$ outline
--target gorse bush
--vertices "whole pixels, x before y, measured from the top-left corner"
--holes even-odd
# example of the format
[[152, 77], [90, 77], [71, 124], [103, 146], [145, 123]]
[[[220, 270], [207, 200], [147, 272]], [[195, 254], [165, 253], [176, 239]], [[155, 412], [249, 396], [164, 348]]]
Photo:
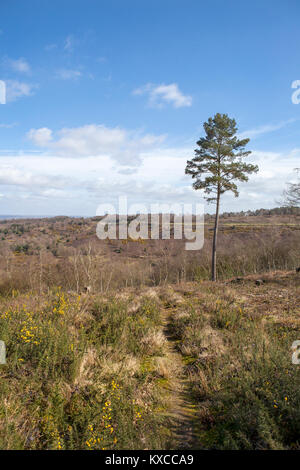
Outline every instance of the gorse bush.
[[185, 308], [185, 315], [174, 320], [177, 334], [181, 340], [178, 347], [189, 358], [187, 368], [191, 389], [199, 414], [197, 426], [199, 448], [208, 449], [300, 449], [300, 421], [300, 369], [291, 362], [291, 345], [299, 335], [299, 330], [293, 325], [297, 318], [298, 309], [288, 309], [287, 318], [278, 323], [273, 321], [272, 317], [264, 317], [248, 310], [238, 297], [234, 299], [218, 289], [205, 289], [204, 295], [202, 286], [197, 305], [198, 319], [193, 309]]
[[273, 347], [269, 352], [273, 355], [269, 357], [262, 353], [258, 354], [257, 348], [251, 359], [241, 358], [241, 367], [238, 374], [228, 375], [223, 389], [214, 394], [214, 404], [212, 410], [214, 425], [201, 435], [204, 445], [210, 448], [231, 449], [280, 449], [295, 448], [299, 449], [300, 417], [299, 411], [300, 397], [299, 387], [295, 383], [295, 368], [291, 364], [290, 358], [286, 354], [286, 349], [279, 351]]
[[[206, 449], [299, 449], [300, 421], [300, 366], [292, 364], [291, 343], [299, 338], [299, 278], [296, 272], [265, 273], [261, 277], [264, 282], [256, 284], [256, 276], [245, 277], [242, 281], [213, 283], [206, 281], [176, 283], [157, 287], [96, 291], [94, 284], [89, 295], [53, 285], [46, 288], [42, 281], [46, 267], [41, 256], [39, 269], [26, 277], [27, 285], [10, 280], [12, 287], [0, 299], [0, 339], [6, 342], [8, 364], [0, 366], [0, 449], [84, 449], [88, 450], [117, 449], [167, 449], [192, 445], [184, 433], [188, 427], [193, 429], [193, 448]], [[181, 267], [182, 276], [190, 276], [186, 258]], [[168, 271], [170, 256], [164, 259], [164, 276]]]
[[233, 329], [243, 326], [243, 312], [242, 308], [237, 306], [224, 303], [223, 304], [221, 300], [217, 300], [215, 309], [214, 313], [211, 317], [210, 325], [214, 328], [224, 329], [223, 328], [234, 330]]
[[157, 431], [160, 424], [154, 409], [161, 403], [154, 384], [155, 376], [144, 371], [141, 365], [141, 357], [160, 355], [164, 344], [148, 340], [158, 333], [159, 325], [158, 306], [149, 299], [141, 300], [135, 312], [128, 312], [128, 302], [111, 298], [106, 301], [94, 301], [74, 295], [69, 295], [59, 289], [41, 297], [18, 295], [14, 301], [2, 299], [2, 310], [0, 316], [0, 338], [5, 341], [7, 348], [7, 365], [0, 366], [1, 379], [0, 384], [0, 449], [104, 449], [157, 447], [162, 446], [160, 435]]
[[146, 301], [137, 308], [137, 310], [129, 315], [126, 307], [126, 303], [122, 303], [114, 301], [109, 304], [98, 304], [94, 305], [92, 312], [97, 320], [93, 325], [93, 329], [90, 332], [91, 339], [95, 342], [99, 342], [108, 346], [122, 348], [126, 351], [136, 355], [155, 354], [159, 356], [160, 350], [154, 351], [147, 351], [145, 345], [147, 336], [160, 327], [160, 317], [157, 305], [150, 301]]

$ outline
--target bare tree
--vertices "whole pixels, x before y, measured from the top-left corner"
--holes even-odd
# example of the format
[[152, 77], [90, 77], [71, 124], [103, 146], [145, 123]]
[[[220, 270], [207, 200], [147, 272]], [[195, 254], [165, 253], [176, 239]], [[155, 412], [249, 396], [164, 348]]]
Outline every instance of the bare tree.
[[300, 169], [296, 168], [295, 170], [297, 174], [297, 179], [299, 180], [295, 183], [287, 183], [287, 188], [284, 190], [283, 195], [284, 201], [284, 205], [290, 207], [300, 207]]

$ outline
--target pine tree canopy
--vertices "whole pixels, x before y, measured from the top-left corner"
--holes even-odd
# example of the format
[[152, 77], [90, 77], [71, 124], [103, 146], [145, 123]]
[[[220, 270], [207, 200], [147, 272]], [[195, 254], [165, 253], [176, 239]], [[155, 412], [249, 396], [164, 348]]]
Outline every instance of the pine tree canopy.
[[206, 197], [207, 201], [216, 201], [218, 194], [219, 196], [227, 191], [232, 191], [236, 198], [239, 194], [235, 181], [243, 182], [248, 181], [248, 174], [259, 171], [256, 165], [244, 163], [242, 159], [248, 156], [251, 152], [245, 150], [245, 146], [249, 143], [249, 139], [243, 139], [239, 140], [236, 135], [237, 131], [236, 121], [228, 117], [228, 115], [217, 113], [213, 118], [209, 118], [203, 125], [206, 135], [197, 142], [198, 148], [195, 149], [195, 156], [192, 160], [188, 160], [185, 173], [191, 175], [195, 180], [193, 184], [194, 189], [203, 189], [208, 196]]

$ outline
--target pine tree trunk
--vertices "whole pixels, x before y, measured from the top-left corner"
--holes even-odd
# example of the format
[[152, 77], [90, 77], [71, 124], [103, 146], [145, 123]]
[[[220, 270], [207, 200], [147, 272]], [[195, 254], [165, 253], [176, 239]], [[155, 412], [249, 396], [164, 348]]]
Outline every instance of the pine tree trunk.
[[212, 278], [211, 276], [212, 281], [216, 281], [217, 274], [216, 267], [216, 258], [217, 238], [218, 231], [219, 215], [220, 196], [220, 192], [218, 190], [216, 207], [215, 222], [213, 238], [212, 257]]

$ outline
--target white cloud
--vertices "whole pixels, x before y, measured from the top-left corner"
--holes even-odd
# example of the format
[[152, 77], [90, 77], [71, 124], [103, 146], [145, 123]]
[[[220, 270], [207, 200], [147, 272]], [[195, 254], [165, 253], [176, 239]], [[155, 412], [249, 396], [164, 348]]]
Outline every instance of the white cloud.
[[30, 71], [30, 66], [28, 62], [23, 58], [15, 59], [5, 58], [4, 61], [4, 65], [8, 67], [12, 70], [16, 72], [23, 73], [29, 73]]
[[52, 139], [52, 132], [50, 129], [46, 128], [42, 128], [38, 129], [31, 129], [28, 133], [27, 135], [29, 139], [33, 141], [35, 145], [42, 147], [44, 147], [48, 145]]
[[188, 95], [184, 95], [180, 90], [177, 83], [172, 83], [168, 85], [164, 84], [156, 85], [149, 83], [144, 86], [140, 88], [135, 89], [133, 92], [134, 95], [141, 95], [145, 94], [148, 95], [148, 104], [152, 107], [163, 107], [166, 103], [171, 104], [174, 108], [187, 107], [192, 106], [192, 97]]
[[68, 69], [61, 69], [56, 72], [56, 77], [65, 80], [76, 79], [80, 77], [82, 75], [80, 71], [76, 70]]
[[76, 42], [74, 36], [71, 34], [67, 36], [64, 42], [64, 50], [68, 52], [72, 52], [74, 49], [75, 44]]
[[162, 135], [142, 134], [137, 131], [130, 131], [118, 127], [110, 128], [103, 125], [98, 125], [92, 124], [76, 128], [65, 128], [58, 131], [56, 141], [52, 137], [52, 132], [49, 128], [31, 129], [27, 135], [37, 146], [44, 148], [60, 156], [69, 157], [79, 157], [100, 156], [107, 155], [121, 164], [125, 165], [129, 164], [135, 166], [139, 164], [141, 160], [143, 152], [156, 147], [163, 143], [166, 136]]
[[261, 135], [281, 129], [291, 123], [295, 122], [295, 119], [289, 119], [289, 120], [278, 122], [280, 123], [274, 124], [269, 124], [261, 126], [257, 128], [251, 129], [238, 134], [238, 138], [242, 139], [245, 138], [254, 138]]
[[7, 129], [15, 127], [17, 124], [17, 123], [8, 124], [2, 123], [0, 123], [0, 128], [5, 128]]
[[[186, 161], [193, 153], [192, 148], [175, 148], [155, 149], [151, 148], [143, 153], [141, 166], [135, 168], [127, 167], [125, 172], [110, 156], [92, 156], [73, 159], [71, 165], [69, 157], [49, 155], [34, 156], [30, 155], [1, 157], [0, 174], [1, 192], [6, 196], [11, 193], [11, 205], [22, 197], [26, 199], [28, 205], [25, 213], [29, 213], [35, 206], [33, 200], [40, 198], [44, 201], [43, 211], [37, 213], [50, 213], [52, 209], [52, 201], [57, 200], [57, 213], [66, 213], [67, 209], [74, 214], [93, 214], [99, 204], [103, 202], [115, 203], [118, 195], [127, 195], [130, 203], [138, 203], [149, 204], [158, 202], [171, 203], [189, 203], [202, 202], [201, 192], [192, 190], [192, 179], [184, 174]], [[252, 209], [263, 207], [274, 207], [279, 199], [287, 181], [294, 175], [293, 169], [299, 159], [300, 151], [296, 149], [288, 154], [269, 152], [254, 152], [248, 160], [259, 165], [260, 171], [255, 175], [250, 175], [249, 182], [239, 185], [240, 197], [235, 199], [230, 192], [222, 197], [221, 211], [234, 211]], [[208, 206], [205, 211], [213, 211], [214, 206]], [[66, 200], [73, 202], [71, 207]]]
[[57, 188], [61, 188], [65, 185], [70, 183], [66, 177], [62, 177], [58, 175], [52, 175], [47, 172], [40, 171], [38, 161], [38, 157], [34, 158], [36, 167], [32, 166], [31, 163], [30, 158], [26, 157], [19, 159], [16, 157], [11, 157], [11, 159], [3, 158], [4, 162], [0, 164], [0, 183], [3, 185], [7, 185], [20, 186], [30, 188], [43, 188], [48, 187]]
[[[187, 159], [192, 158], [194, 145], [190, 143], [181, 147], [169, 147], [165, 141], [165, 136], [148, 134], [141, 131], [93, 124], [75, 128], [65, 128], [56, 132], [46, 127], [29, 130], [28, 138], [44, 152], [39, 155], [2, 155], [0, 161], [0, 177], [1, 191], [5, 196], [7, 213], [18, 213], [19, 204], [27, 214], [34, 210], [39, 214], [58, 213], [93, 215], [98, 205], [103, 202], [115, 203], [118, 194], [127, 194], [129, 202], [149, 204], [157, 202], [193, 202], [201, 200], [201, 192], [192, 190], [192, 179], [184, 173]], [[276, 206], [287, 181], [294, 177], [294, 170], [300, 158], [300, 149], [295, 148], [289, 152], [254, 151], [246, 160], [259, 165], [259, 173], [250, 175], [248, 183], [239, 184], [240, 197], [235, 199], [231, 193], [223, 195], [221, 203], [221, 211], [234, 211]], [[215, 207], [209, 206], [206, 210], [213, 211]]]
[[33, 91], [36, 87], [36, 85], [31, 84], [22, 82], [15, 80], [6, 80], [6, 98], [7, 102], [15, 101], [16, 100], [24, 96], [31, 96], [33, 93]]
[[[121, 173], [119, 168], [110, 157], [94, 157], [80, 158], [73, 160], [71, 166], [69, 158], [50, 156], [38, 156], [24, 155], [19, 157], [2, 157], [0, 164], [0, 183], [2, 187], [2, 192], [11, 200], [10, 204], [16, 204], [17, 200], [26, 198], [28, 207], [25, 213], [35, 210], [34, 199], [42, 198], [49, 207], [41, 213], [49, 213], [52, 209], [52, 202], [55, 198], [60, 203], [58, 212], [65, 213], [66, 203], [65, 198], [73, 199], [73, 213], [80, 215], [83, 206], [89, 207], [91, 215], [95, 214], [98, 204], [104, 201], [114, 203], [119, 194], [127, 194], [130, 203], [142, 203], [147, 204], [159, 202], [190, 202], [200, 199], [200, 194], [193, 191], [189, 181], [182, 185], [177, 185], [184, 168], [185, 159], [179, 158], [165, 157], [161, 160], [159, 155], [145, 157], [143, 165], [133, 173], [128, 175]], [[154, 171], [159, 157], [160, 173]], [[170, 172], [170, 166], [175, 170]], [[178, 153], [182, 154], [182, 151], [178, 149]]]
[[294, 149], [287, 153], [259, 151], [255, 151], [248, 157], [247, 161], [258, 165], [259, 169], [258, 173], [249, 176], [249, 181], [239, 185], [240, 194], [239, 198], [233, 198], [230, 193], [225, 194], [223, 198], [222, 209], [230, 211], [264, 208], [271, 208], [278, 205], [287, 182], [293, 177], [294, 173], [293, 169], [297, 166], [297, 162], [300, 158], [300, 149]]
[[[40, 190], [39, 195], [44, 197], [48, 199], [49, 198], [59, 198], [59, 199], [67, 197], [72, 197], [72, 193], [71, 195], [69, 192], [62, 189], [49, 188], [49, 189]], [[74, 193], [73, 196], [74, 198]]]

